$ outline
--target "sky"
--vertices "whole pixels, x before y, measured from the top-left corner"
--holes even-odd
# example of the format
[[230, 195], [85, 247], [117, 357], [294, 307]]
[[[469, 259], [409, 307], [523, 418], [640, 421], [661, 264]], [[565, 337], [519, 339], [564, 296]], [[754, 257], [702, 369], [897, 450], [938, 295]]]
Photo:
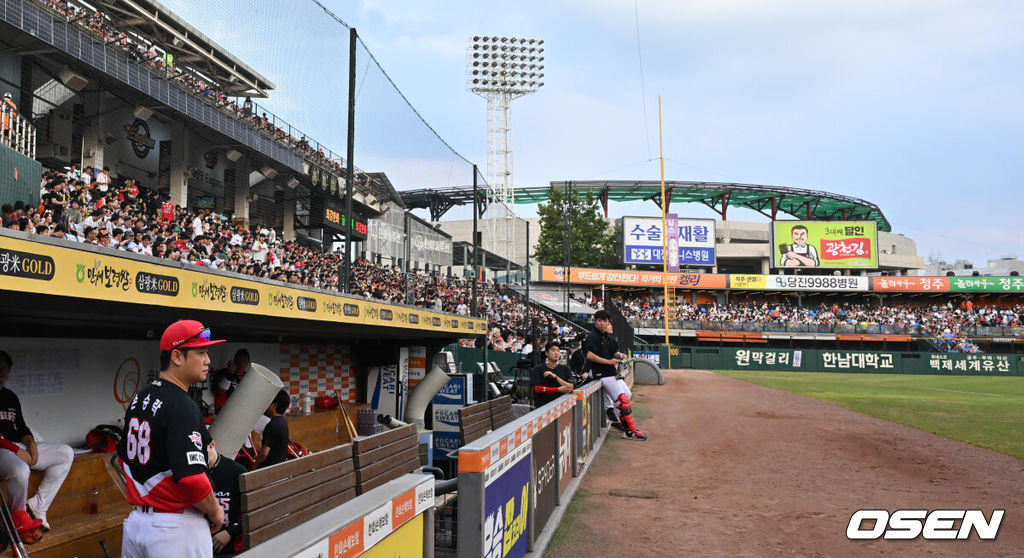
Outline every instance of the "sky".
[[[666, 179], [749, 183], [813, 189], [862, 198], [879, 206], [897, 232], [914, 239], [922, 258], [967, 259], [982, 267], [989, 258], [1024, 257], [1024, 228], [1017, 223], [1024, 195], [1016, 182], [1024, 172], [1024, 32], [1024, 3], [1007, 1], [901, 0], [845, 2], [818, 0], [724, 0], [710, 1], [576, 0], [506, 2], [377, 0], [320, 2], [356, 32], [411, 105], [447, 145], [437, 140], [393, 91], [360, 47], [358, 65], [356, 166], [394, 173], [400, 188], [465, 185], [472, 181], [464, 160], [486, 167], [486, 103], [465, 88], [467, 38], [481, 34], [544, 39], [545, 87], [511, 104], [515, 186], [542, 186], [553, 180], [659, 179], [659, 97]], [[227, 0], [214, 3], [166, 0], [169, 6], [277, 84], [266, 104], [339, 152], [344, 152], [345, 30], [310, 0], [296, 0], [283, 15], [280, 2]], [[611, 205], [611, 215], [658, 215], [651, 202]], [[672, 206], [683, 217], [714, 216], [699, 204]], [[767, 222], [759, 213], [733, 208], [730, 219]], [[536, 216], [536, 206], [516, 206], [522, 216]], [[453, 210], [445, 218], [468, 218], [468, 210]], [[218, 9], [245, 15], [226, 18]]]

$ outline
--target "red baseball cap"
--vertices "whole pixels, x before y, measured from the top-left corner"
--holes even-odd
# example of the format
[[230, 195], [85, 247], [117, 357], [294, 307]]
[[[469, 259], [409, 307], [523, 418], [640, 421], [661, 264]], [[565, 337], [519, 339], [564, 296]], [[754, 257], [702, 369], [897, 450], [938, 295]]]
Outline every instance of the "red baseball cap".
[[225, 342], [227, 340], [212, 340], [210, 330], [197, 321], [193, 320], [179, 320], [168, 327], [161, 336], [160, 351], [170, 351], [174, 349], [205, 347]]

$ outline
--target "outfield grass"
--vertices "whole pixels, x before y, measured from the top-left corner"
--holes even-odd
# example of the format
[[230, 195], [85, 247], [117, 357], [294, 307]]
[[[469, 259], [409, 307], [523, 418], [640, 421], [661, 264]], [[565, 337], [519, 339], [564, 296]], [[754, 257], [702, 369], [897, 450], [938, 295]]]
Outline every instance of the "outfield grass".
[[907, 425], [1024, 459], [1024, 385], [1024, 377], [962, 376], [755, 371], [747, 370], [721, 370], [715, 372], [738, 379], [829, 401], [858, 412]]

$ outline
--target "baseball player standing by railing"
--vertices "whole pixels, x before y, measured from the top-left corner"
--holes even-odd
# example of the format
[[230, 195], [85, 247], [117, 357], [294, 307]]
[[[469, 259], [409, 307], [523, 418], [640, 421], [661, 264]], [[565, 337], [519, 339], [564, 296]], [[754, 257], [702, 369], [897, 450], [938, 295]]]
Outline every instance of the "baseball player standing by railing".
[[207, 434], [198, 406], [188, 397], [188, 387], [207, 378], [210, 361], [207, 348], [224, 340], [211, 340], [210, 330], [197, 321], [181, 320], [166, 328], [160, 342], [161, 371], [159, 378], [136, 395], [126, 410], [123, 437], [118, 447], [119, 461], [125, 475], [128, 502], [136, 507], [124, 523], [121, 555], [125, 558], [210, 558], [213, 554], [211, 531], [220, 531], [224, 521], [224, 511], [216, 499], [207, 473]]
[[[638, 428], [632, 415], [629, 390], [617, 376], [619, 363], [628, 356], [618, 351], [617, 341], [612, 335], [611, 315], [605, 310], [599, 310], [594, 314], [595, 328], [587, 337], [582, 348], [589, 363], [591, 372], [595, 378], [600, 379], [604, 390], [606, 410], [613, 426], [623, 431], [625, 438], [637, 440], [647, 440], [647, 435]], [[617, 411], [619, 421], [615, 420]]]

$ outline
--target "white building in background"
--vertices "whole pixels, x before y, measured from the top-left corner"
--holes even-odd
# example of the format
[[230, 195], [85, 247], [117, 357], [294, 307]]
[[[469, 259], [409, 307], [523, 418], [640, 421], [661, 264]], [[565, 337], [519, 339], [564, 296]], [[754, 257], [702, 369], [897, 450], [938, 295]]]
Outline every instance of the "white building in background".
[[969, 260], [959, 259], [951, 264], [940, 260], [929, 260], [925, 275], [930, 276], [1018, 276], [1024, 274], [1024, 261], [1020, 260], [1015, 257], [1006, 257], [995, 260], [989, 260], [985, 268], [977, 268]]

